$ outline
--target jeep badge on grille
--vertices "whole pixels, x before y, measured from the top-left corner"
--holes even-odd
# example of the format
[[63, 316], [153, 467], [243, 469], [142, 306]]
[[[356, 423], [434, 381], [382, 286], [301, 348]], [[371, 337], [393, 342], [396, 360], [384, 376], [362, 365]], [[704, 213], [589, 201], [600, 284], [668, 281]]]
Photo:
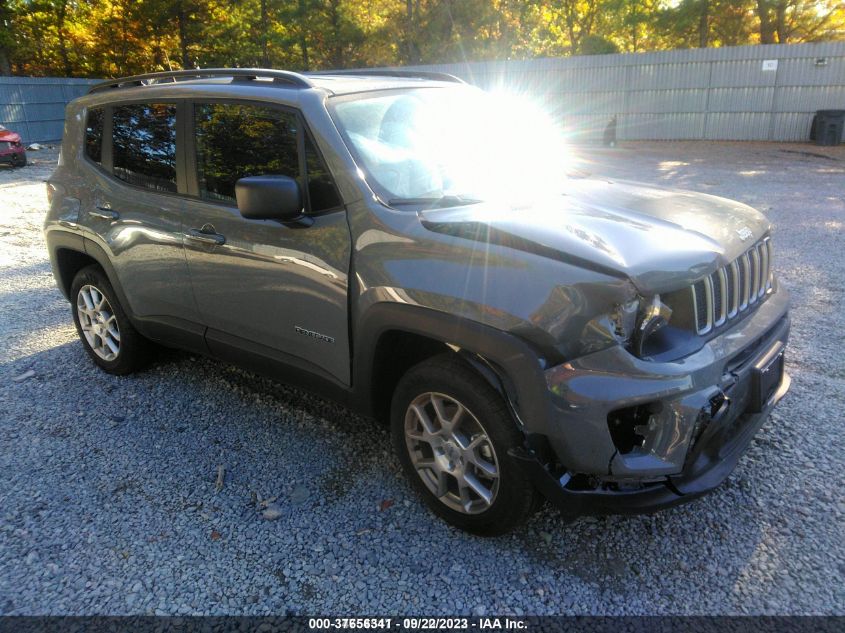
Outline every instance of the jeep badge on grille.
[[753, 236], [753, 233], [750, 228], [744, 226], [736, 231], [741, 240], [745, 241]]

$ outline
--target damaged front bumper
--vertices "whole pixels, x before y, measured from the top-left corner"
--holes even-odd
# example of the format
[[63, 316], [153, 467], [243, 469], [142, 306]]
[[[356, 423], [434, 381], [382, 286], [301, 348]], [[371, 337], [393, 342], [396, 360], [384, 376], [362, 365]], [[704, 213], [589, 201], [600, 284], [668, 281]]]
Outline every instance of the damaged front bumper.
[[[783, 370], [783, 354], [789, 335], [788, 294], [781, 288], [751, 315], [689, 357], [668, 364], [639, 360], [620, 348], [612, 348], [548, 370], [545, 376], [551, 397], [552, 422], [544, 435], [557, 459], [550, 465], [529, 448], [514, 449], [510, 454], [533, 479], [538, 489], [566, 515], [650, 512], [695, 499], [719, 486], [734, 469], [739, 459], [778, 401], [786, 394], [791, 380]], [[614, 425], [629, 426], [620, 431]]]
[[26, 156], [25, 150], [22, 149], [18, 150], [10, 150], [0, 153], [0, 164], [6, 163], [7, 164], [14, 165], [23, 162]]

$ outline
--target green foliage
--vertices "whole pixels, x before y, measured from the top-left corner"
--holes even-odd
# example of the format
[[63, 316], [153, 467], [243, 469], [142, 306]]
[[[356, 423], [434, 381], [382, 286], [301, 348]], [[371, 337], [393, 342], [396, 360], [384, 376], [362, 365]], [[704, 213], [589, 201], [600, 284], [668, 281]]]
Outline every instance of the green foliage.
[[613, 54], [619, 52], [618, 46], [613, 42], [599, 35], [595, 35], [591, 34], [583, 38], [578, 49], [578, 53], [582, 55], [592, 55]]
[[763, 43], [814, 41], [845, 38], [845, 2], [837, 0], [0, 0], [0, 74], [107, 77], [174, 68], [225, 66], [264, 66], [305, 70], [368, 66], [521, 58]]

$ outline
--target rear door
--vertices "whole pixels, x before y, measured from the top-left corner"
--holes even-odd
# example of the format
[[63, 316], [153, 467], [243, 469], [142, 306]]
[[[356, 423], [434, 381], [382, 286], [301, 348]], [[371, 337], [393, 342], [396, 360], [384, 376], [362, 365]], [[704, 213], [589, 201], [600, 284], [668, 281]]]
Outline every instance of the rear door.
[[183, 245], [181, 189], [185, 189], [184, 178], [177, 175], [177, 114], [181, 106], [176, 102], [163, 102], [117, 104], [89, 109], [87, 113], [85, 155], [89, 185], [82, 199], [83, 223], [91, 239], [106, 252], [128, 301], [131, 313], [138, 318], [199, 328], [199, 316], [193, 299]]
[[[222, 357], [234, 357], [240, 349], [306, 369], [340, 384], [350, 385], [347, 297], [350, 254], [350, 234], [344, 210], [331, 178], [297, 111], [266, 103], [209, 101], [192, 104], [193, 117], [187, 119], [186, 136], [193, 143], [187, 169], [191, 198], [186, 200], [184, 215], [186, 252], [194, 293], [203, 323], [209, 327], [206, 337], [209, 347]], [[244, 219], [236, 205], [234, 191], [236, 181], [242, 177], [269, 174], [298, 178], [305, 202], [305, 220], [286, 224], [277, 221]]]

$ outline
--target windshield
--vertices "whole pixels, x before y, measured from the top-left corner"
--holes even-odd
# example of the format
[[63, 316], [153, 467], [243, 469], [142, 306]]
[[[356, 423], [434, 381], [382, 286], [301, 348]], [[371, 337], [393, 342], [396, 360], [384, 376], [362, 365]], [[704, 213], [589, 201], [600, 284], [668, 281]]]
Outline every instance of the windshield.
[[566, 172], [567, 153], [557, 126], [539, 109], [512, 97], [487, 93], [471, 87], [418, 89], [409, 91], [369, 93], [333, 102], [334, 118], [372, 187], [391, 204], [440, 203], [445, 206], [496, 199], [507, 203], [559, 191]]

